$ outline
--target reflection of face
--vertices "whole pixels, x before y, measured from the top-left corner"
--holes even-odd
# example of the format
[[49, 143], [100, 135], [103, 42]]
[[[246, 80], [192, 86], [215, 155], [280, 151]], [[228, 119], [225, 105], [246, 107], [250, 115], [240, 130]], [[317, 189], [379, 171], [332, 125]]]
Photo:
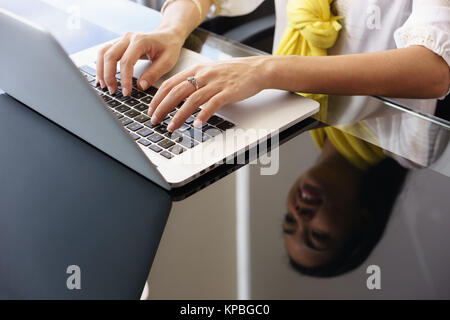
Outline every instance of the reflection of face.
[[356, 231], [360, 225], [360, 215], [358, 204], [358, 190], [360, 179], [360, 173], [341, 159], [334, 159], [330, 162], [325, 159], [301, 176], [292, 187], [287, 198], [287, 213], [284, 220], [283, 227], [285, 238], [285, 245], [289, 255], [296, 263], [304, 267], [311, 268], [324, 265], [335, 259], [346, 244], [352, 233]]

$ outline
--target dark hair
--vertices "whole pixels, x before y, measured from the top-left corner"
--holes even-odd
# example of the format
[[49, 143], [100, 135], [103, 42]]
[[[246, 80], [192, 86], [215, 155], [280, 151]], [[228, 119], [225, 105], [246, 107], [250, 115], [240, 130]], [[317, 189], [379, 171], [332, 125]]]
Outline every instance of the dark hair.
[[394, 160], [390, 158], [386, 158], [378, 164], [367, 171], [363, 178], [359, 199], [360, 207], [367, 210], [371, 216], [371, 220], [368, 224], [368, 230], [353, 235], [346, 243], [338, 257], [329, 263], [322, 266], [314, 267], [305, 267], [299, 264], [289, 257], [289, 262], [292, 268], [302, 274], [317, 277], [333, 277], [347, 273], [357, 268], [365, 261], [381, 239], [398, 195], [402, 189], [408, 170], [401, 166]]

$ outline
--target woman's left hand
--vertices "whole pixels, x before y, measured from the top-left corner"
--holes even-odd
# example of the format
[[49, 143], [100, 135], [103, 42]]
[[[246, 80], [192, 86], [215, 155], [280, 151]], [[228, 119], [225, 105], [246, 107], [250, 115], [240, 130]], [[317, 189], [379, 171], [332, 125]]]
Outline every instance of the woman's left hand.
[[[265, 57], [250, 57], [248, 58], [235, 58], [231, 60], [198, 65], [173, 76], [162, 84], [149, 106], [149, 115], [152, 115], [152, 124], [160, 123], [165, 117], [170, 112], [185, 99], [184, 103], [174, 116], [168, 126], [168, 131], [173, 131], [179, 128], [191, 114], [195, 112], [200, 106], [204, 105], [193, 123], [194, 127], [201, 127], [218, 109], [227, 104], [243, 100], [256, 94], [266, 88], [268, 82], [265, 76]], [[198, 89], [186, 79], [192, 76], [196, 79]]]

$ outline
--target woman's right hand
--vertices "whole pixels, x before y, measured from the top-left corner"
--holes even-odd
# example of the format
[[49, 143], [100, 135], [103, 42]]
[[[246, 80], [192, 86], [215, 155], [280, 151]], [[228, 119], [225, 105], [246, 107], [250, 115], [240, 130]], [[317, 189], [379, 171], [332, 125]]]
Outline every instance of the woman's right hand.
[[127, 33], [120, 39], [112, 43], [106, 45], [98, 52], [97, 59], [97, 82], [103, 88], [107, 87], [111, 94], [117, 92], [117, 81], [115, 76], [117, 72], [117, 62], [120, 62], [120, 68], [122, 93], [125, 97], [130, 94], [132, 89], [132, 81], [134, 66], [139, 59], [151, 59], [152, 65], [142, 73], [137, 82], [140, 89], [145, 90], [151, 86], [154, 82], [174, 67], [179, 57], [185, 39], [177, 35], [177, 33], [166, 29], [157, 29], [149, 33], [135, 33], [131, 32]]

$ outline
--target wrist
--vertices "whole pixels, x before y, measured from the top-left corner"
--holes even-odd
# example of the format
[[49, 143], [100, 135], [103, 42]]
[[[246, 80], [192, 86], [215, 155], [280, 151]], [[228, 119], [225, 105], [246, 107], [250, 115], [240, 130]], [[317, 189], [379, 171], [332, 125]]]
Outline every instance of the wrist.
[[[297, 92], [297, 91], [304, 92], [309, 92], [310, 88], [310, 81], [304, 81], [311, 78], [307, 76], [312, 74], [308, 71], [310, 71], [302, 56], [297, 56], [291, 55], [289, 56], [267, 56], [263, 65], [263, 70], [262, 72], [263, 76], [266, 80], [266, 86], [271, 89], [276, 89]], [[293, 70], [302, 70], [301, 74], [297, 72]]]
[[276, 81], [277, 76], [276, 67], [276, 58], [273, 56], [262, 56], [256, 58], [258, 59], [257, 66], [257, 74], [261, 75], [262, 85], [263, 89], [278, 89], [277, 80]]
[[170, 35], [171, 39], [178, 43], [179, 43], [181, 47], [190, 33], [189, 31], [181, 27], [175, 26], [172, 24], [168, 24], [162, 23], [156, 28], [155, 32], [160, 32], [165, 33]]

